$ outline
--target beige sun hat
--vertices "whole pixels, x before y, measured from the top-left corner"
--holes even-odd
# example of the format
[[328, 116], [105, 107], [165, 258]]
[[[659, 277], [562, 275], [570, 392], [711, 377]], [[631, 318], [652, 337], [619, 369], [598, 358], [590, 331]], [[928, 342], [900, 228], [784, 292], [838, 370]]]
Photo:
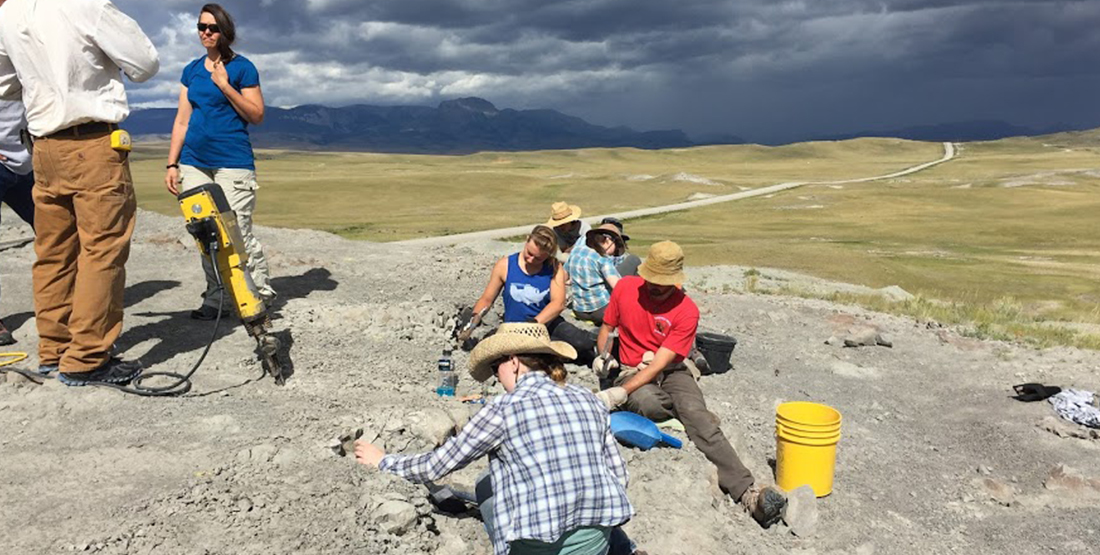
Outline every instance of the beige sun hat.
[[661, 241], [650, 246], [646, 259], [638, 269], [638, 273], [645, 281], [659, 285], [670, 285], [679, 286], [683, 284], [685, 277], [683, 270], [684, 255], [680, 246], [671, 241]]
[[554, 228], [580, 219], [582, 213], [580, 207], [576, 205], [570, 205], [565, 202], [559, 202], [552, 203], [550, 219], [544, 224], [549, 227]]
[[576, 350], [564, 341], [552, 341], [545, 325], [536, 323], [505, 323], [500, 326], [497, 332], [478, 343], [471, 353], [468, 362], [469, 373], [478, 382], [483, 382], [493, 376], [494, 372], [491, 363], [504, 356], [518, 354], [549, 354], [572, 360], [577, 356]]

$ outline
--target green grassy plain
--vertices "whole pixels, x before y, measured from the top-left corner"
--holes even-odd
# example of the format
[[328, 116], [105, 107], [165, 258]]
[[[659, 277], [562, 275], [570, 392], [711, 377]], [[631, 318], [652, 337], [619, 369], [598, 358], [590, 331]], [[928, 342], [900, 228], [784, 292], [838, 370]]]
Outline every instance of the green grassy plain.
[[[919, 297], [907, 303], [888, 303], [876, 298], [839, 298], [835, 300], [968, 326], [978, 336], [1100, 348], [1100, 337], [1050, 323], [1100, 325], [1100, 134], [1090, 132], [962, 144], [958, 159], [902, 178], [857, 184], [813, 185], [778, 194], [630, 221], [626, 225], [637, 253], [656, 240], [671, 239], [684, 245], [689, 265], [732, 264], [790, 269], [825, 278], [875, 287], [898, 285]], [[348, 237], [386, 241], [487, 229], [540, 221], [556, 199], [580, 204], [589, 215], [684, 201], [694, 193], [721, 194], [789, 181], [826, 181], [885, 174], [940, 157], [942, 145], [889, 139], [862, 139], [773, 147], [749, 145], [662, 150], [604, 149], [440, 156], [266, 151], [259, 153], [260, 201], [256, 220], [267, 225], [328, 230]], [[146, 146], [135, 152], [133, 168], [142, 207], [176, 216], [175, 202], [163, 189], [164, 146]], [[706, 178], [707, 184], [684, 179]]]
[[1100, 337], [1048, 329], [1050, 321], [1100, 324], [1100, 167], [1100, 140], [1076, 141], [1071, 149], [1056, 136], [962, 144], [959, 159], [903, 178], [842, 186], [813, 185], [769, 198], [758, 198], [637, 220], [628, 225], [638, 251], [654, 240], [671, 239], [683, 244], [690, 265], [734, 264], [791, 269], [834, 280], [877, 287], [897, 285], [920, 297], [916, 302], [892, 304], [870, 299], [837, 299], [954, 323], [982, 324], [979, 336], [1031, 340], [1039, 344], [1071, 344], [1100, 348]]
[[[783, 147], [721, 146], [653, 151], [624, 148], [441, 156], [271, 151], [258, 152], [257, 171], [261, 188], [256, 216], [258, 223], [283, 227], [322, 229], [351, 238], [385, 241], [440, 235], [534, 223], [545, 219], [554, 200], [570, 200], [592, 215], [684, 201], [694, 193], [722, 194], [787, 181], [839, 179], [884, 174], [937, 158], [943, 150], [939, 144], [883, 139], [863, 139], [838, 143], [808, 143]], [[174, 216], [179, 212], [172, 197], [165, 192], [163, 182], [166, 147], [157, 145], [140, 147], [134, 153], [133, 171], [141, 207]], [[686, 180], [693, 177], [709, 180], [709, 185]]]

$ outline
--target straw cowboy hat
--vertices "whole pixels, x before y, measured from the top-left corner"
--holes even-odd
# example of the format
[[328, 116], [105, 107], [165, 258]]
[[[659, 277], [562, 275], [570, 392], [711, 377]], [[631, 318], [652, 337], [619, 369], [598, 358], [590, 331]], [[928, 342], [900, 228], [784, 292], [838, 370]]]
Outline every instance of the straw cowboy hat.
[[591, 241], [598, 235], [605, 235], [610, 237], [616, 245], [616, 251], [612, 254], [616, 256], [625, 253], [625, 242], [618, 227], [610, 223], [606, 223], [590, 230], [586, 234], [586, 242]]
[[570, 205], [565, 202], [555, 202], [552, 206], [550, 219], [546, 222], [546, 226], [553, 228], [578, 220], [581, 216], [581, 210], [579, 206], [575, 205]]
[[505, 323], [500, 326], [497, 332], [478, 343], [471, 353], [468, 362], [469, 372], [476, 381], [483, 382], [494, 375], [494, 370], [490, 365], [495, 361], [508, 355], [525, 354], [549, 354], [572, 360], [577, 356], [576, 350], [564, 341], [552, 341], [545, 326], [537, 323]]
[[680, 246], [670, 241], [663, 241], [651, 245], [645, 260], [638, 270], [638, 274], [646, 281], [658, 285], [666, 285], [681, 286], [686, 278], [683, 269], [684, 254]]

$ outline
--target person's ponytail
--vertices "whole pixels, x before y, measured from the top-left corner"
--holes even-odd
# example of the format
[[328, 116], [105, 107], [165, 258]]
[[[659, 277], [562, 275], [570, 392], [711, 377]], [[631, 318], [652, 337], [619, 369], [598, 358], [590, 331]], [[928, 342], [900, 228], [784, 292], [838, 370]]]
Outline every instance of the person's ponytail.
[[564, 386], [567, 380], [568, 374], [560, 357], [548, 354], [520, 354], [516, 356], [522, 364], [532, 371], [539, 371], [545, 373], [555, 382], [560, 385]]

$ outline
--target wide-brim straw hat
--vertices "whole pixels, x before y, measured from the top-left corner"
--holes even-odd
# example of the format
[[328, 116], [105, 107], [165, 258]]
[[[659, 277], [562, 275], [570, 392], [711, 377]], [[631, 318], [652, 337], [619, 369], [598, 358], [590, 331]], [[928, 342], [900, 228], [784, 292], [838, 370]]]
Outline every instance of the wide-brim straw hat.
[[606, 223], [590, 230], [586, 234], [586, 243], [595, 236], [600, 234], [610, 236], [616, 245], [616, 251], [614, 255], [619, 255], [625, 252], [625, 242], [617, 226], [610, 223]]
[[580, 219], [582, 213], [580, 207], [576, 205], [570, 205], [565, 202], [556, 202], [552, 205], [550, 218], [545, 225], [549, 227], [554, 228]]
[[545, 325], [536, 323], [505, 323], [500, 326], [496, 333], [479, 342], [470, 355], [468, 366], [470, 374], [476, 381], [483, 382], [493, 376], [494, 372], [491, 363], [502, 357], [510, 355], [539, 354], [551, 354], [570, 360], [576, 359], [577, 352], [571, 345], [562, 341], [552, 341]]
[[683, 269], [684, 256], [681, 247], [672, 241], [661, 241], [650, 246], [646, 259], [638, 269], [638, 273], [645, 281], [659, 285], [681, 286], [685, 280]]

